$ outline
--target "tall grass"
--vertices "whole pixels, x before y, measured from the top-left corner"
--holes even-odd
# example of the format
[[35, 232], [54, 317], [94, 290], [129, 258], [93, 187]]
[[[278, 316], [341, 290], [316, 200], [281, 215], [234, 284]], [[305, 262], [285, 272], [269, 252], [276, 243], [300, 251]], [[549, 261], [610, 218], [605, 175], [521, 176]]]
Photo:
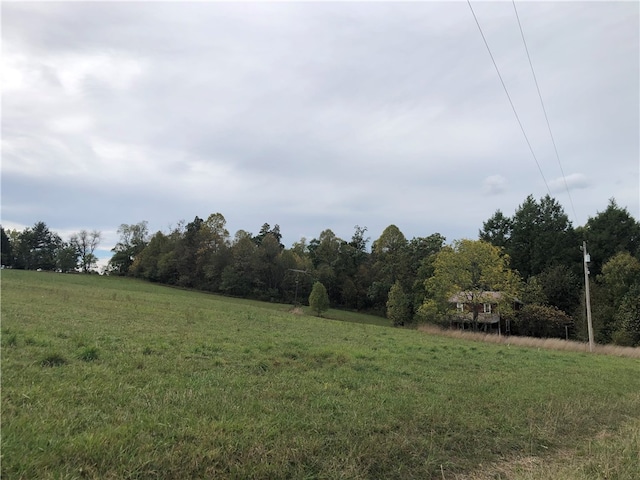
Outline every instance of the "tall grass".
[[[487, 466], [517, 458], [547, 459], [545, 465], [565, 451], [581, 452], [601, 434], [632, 451], [640, 408], [640, 365], [636, 359], [490, 344], [405, 330], [290, 313], [290, 307], [250, 302], [167, 288], [122, 278], [6, 271], [2, 272], [2, 461], [0, 473], [3, 479], [112, 479], [255, 478], [450, 479], [487, 472]], [[600, 460], [575, 478], [598, 478], [599, 473], [615, 471], [625, 480], [634, 460], [613, 453], [594, 441], [591, 448], [600, 450]], [[64, 358], [55, 367], [41, 363], [45, 358]]]
[[459, 330], [441, 328], [433, 325], [419, 325], [418, 330], [425, 333], [439, 335], [447, 337], [488, 343], [547, 349], [560, 351], [583, 352], [632, 358], [640, 358], [640, 348], [609, 345], [594, 344], [593, 352], [590, 352], [589, 343], [551, 338], [540, 338], [516, 336], [509, 336]]

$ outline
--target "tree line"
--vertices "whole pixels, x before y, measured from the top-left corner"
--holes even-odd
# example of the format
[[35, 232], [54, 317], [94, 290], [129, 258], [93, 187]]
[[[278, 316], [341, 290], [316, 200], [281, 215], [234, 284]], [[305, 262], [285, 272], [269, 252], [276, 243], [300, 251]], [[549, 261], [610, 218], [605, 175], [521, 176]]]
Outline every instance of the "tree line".
[[[331, 307], [365, 311], [386, 316], [397, 326], [426, 321], [447, 324], [452, 312], [451, 294], [462, 290], [478, 303], [488, 291], [503, 291], [505, 300], [517, 298], [525, 305], [519, 312], [513, 312], [514, 332], [529, 335], [586, 338], [582, 241], [586, 241], [592, 260], [590, 265], [591, 293], [596, 341], [635, 345], [640, 343], [640, 223], [612, 199], [605, 210], [588, 219], [584, 226], [574, 228], [559, 202], [548, 195], [538, 200], [529, 195], [510, 217], [498, 210], [484, 222], [476, 240], [459, 240], [447, 245], [445, 237], [438, 233], [407, 239], [397, 226], [391, 224], [372, 243], [365, 227], [356, 226], [350, 239], [341, 239], [329, 228], [310, 240], [302, 238], [287, 249], [283, 244], [279, 225], [263, 224], [256, 235], [241, 229], [231, 236], [221, 212], [179, 223], [168, 231], [149, 232], [147, 222], [120, 225], [119, 237], [107, 269], [108, 274], [131, 276], [159, 283], [260, 300], [289, 303], [307, 303], [314, 283], [322, 284]], [[15, 268], [89, 272], [95, 263], [94, 251], [101, 237], [100, 232], [80, 232], [65, 243], [41, 222], [22, 232], [2, 230], [2, 264]]]

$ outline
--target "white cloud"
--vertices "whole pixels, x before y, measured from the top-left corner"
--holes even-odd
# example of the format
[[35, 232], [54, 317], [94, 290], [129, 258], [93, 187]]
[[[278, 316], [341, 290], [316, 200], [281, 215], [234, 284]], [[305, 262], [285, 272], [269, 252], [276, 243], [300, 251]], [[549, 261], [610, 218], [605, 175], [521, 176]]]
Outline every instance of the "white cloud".
[[549, 181], [549, 188], [552, 193], [556, 193], [565, 192], [567, 189], [572, 190], [585, 189], [591, 186], [587, 176], [581, 173], [573, 173], [575, 174], [570, 174], [564, 177], [560, 177]]
[[[151, 230], [220, 211], [233, 229], [257, 230], [263, 222], [280, 223], [286, 245], [296, 241], [295, 232], [319, 232], [334, 227], [339, 235], [350, 235], [354, 224], [368, 226], [373, 240], [390, 222], [406, 228], [405, 236], [427, 235], [436, 230], [450, 238], [475, 236], [479, 227], [498, 207], [508, 214], [530, 194], [541, 198], [548, 191], [528, 150], [467, 6], [463, 3], [413, 2], [399, 4], [194, 2], [186, 4], [125, 2], [35, 3], [8, 2], [3, 8], [2, 213], [5, 220], [30, 225], [41, 219], [53, 228], [115, 230], [119, 224], [149, 220]], [[615, 195], [621, 205], [638, 198], [639, 4], [622, 2], [549, 4], [529, 2], [518, 9], [565, 171], [586, 172], [548, 183], [563, 202], [566, 179], [581, 223]], [[546, 178], [557, 176], [557, 165], [510, 3], [478, 3], [476, 11]], [[637, 200], [628, 209], [639, 217]]]
[[492, 175], [485, 178], [483, 182], [483, 193], [490, 195], [495, 195], [503, 193], [507, 190], [507, 179], [500, 175]]

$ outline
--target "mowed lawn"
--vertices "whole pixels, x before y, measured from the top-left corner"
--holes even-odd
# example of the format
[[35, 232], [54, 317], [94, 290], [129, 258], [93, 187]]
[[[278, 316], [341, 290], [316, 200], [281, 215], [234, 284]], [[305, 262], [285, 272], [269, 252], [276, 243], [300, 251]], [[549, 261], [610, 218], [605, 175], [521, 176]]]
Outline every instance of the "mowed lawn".
[[640, 363], [638, 359], [482, 344], [367, 323], [373, 319], [363, 316], [355, 323], [290, 313], [290, 306], [258, 303], [180, 290], [122, 278], [2, 270], [1, 282], [2, 344], [2, 426], [1, 475], [3, 479], [193, 479], [305, 479], [604, 478], [634, 479], [640, 469]]

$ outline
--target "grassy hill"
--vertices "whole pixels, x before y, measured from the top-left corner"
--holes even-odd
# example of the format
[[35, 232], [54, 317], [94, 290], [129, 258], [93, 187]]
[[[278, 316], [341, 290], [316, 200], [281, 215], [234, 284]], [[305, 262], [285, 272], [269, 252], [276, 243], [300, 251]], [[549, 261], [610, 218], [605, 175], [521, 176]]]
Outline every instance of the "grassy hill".
[[349, 314], [348, 322], [289, 313], [289, 306], [260, 303], [172, 289], [130, 279], [3, 270], [1, 279], [2, 347], [2, 478], [110, 479], [261, 478], [321, 479], [601, 478], [633, 479], [640, 469], [640, 362], [636, 359], [476, 343], [372, 324], [381, 320]]

